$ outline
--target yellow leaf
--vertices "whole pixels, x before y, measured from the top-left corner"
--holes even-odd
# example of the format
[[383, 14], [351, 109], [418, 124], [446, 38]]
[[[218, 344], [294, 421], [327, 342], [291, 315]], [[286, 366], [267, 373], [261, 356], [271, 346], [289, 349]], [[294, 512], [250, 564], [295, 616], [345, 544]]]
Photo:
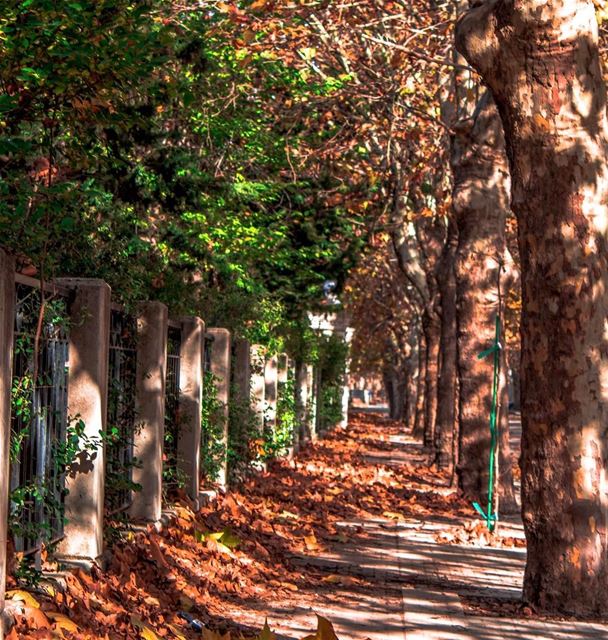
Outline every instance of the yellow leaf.
[[131, 623], [140, 633], [140, 637], [144, 640], [160, 640], [159, 637], [153, 629], [139, 618], [132, 614], [130, 619]]
[[309, 635], [301, 640], [338, 640], [332, 625], [328, 620], [322, 617], [317, 614], [317, 630], [315, 635]]
[[333, 626], [330, 621], [318, 615], [317, 614], [318, 624], [316, 638], [318, 640], [338, 640], [334, 630]]
[[266, 4], [267, 0], [256, 0], [250, 5], [249, 9], [256, 10], [264, 8]]
[[49, 585], [44, 585], [42, 588], [45, 593], [52, 598], [53, 598], [57, 595], [57, 591], [56, 590], [53, 586]]
[[317, 549], [318, 549], [318, 542], [314, 534], [309, 535], [311, 536], [305, 536], [304, 540], [306, 547], [309, 551], [313, 551]]
[[176, 627], [173, 625], [168, 624], [167, 627], [171, 633], [175, 636], [176, 640], [187, 640], [186, 636]]
[[223, 531], [221, 536], [219, 540], [222, 544], [230, 549], [234, 549], [240, 544], [240, 540], [229, 528]]
[[402, 514], [394, 512], [388, 511], [384, 511], [382, 515], [387, 518], [402, 521], [404, 520], [404, 516]]
[[27, 606], [35, 608], [40, 608], [40, 604], [32, 594], [26, 591], [20, 590], [10, 590], [6, 592], [6, 598], [9, 599], [24, 602]]
[[79, 627], [71, 620], [66, 616], [62, 614], [55, 612], [46, 612], [47, 617], [54, 623], [56, 629], [65, 630], [72, 633], [76, 633], [79, 632]]
[[264, 627], [261, 633], [256, 640], [276, 640], [276, 635], [270, 630], [267, 619], [266, 619]]

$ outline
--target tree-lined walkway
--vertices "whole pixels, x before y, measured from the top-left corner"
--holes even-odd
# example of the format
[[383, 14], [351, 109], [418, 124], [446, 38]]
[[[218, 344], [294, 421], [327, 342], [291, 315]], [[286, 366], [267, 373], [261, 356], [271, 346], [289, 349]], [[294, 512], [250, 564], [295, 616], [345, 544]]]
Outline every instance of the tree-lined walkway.
[[[358, 416], [349, 435], [350, 445], [366, 463], [353, 471], [362, 475], [374, 468], [378, 478], [387, 473], [391, 479], [404, 478], [410, 490], [397, 481], [391, 493], [397, 505], [410, 504], [401, 512], [368, 513], [339, 523], [339, 529], [358, 532], [345, 543], [329, 545], [324, 552], [311, 552], [295, 559], [302, 566], [315, 567], [326, 573], [327, 583], [343, 586], [321, 595], [315, 608], [331, 618], [341, 640], [370, 639], [420, 640], [483, 639], [559, 639], [608, 638], [608, 626], [565, 620], [540, 618], [520, 603], [525, 557], [523, 529], [517, 517], [501, 523], [499, 534], [491, 540], [482, 526], [465, 514], [466, 508], [450, 491], [424, 472], [425, 457], [418, 443], [402, 433], [398, 425], [374, 417]], [[269, 616], [277, 629], [289, 640], [311, 625], [310, 614], [306, 607], [280, 603]], [[344, 434], [337, 434], [335, 440], [344, 440]], [[519, 433], [514, 419], [514, 434]], [[351, 584], [358, 588], [343, 588]]]
[[446, 486], [446, 476], [428, 469], [424, 452], [399, 423], [362, 413], [353, 415], [348, 430], [336, 430], [289, 461], [276, 461], [269, 471], [251, 478], [241, 488], [195, 514], [186, 504], [176, 506], [170, 522], [159, 535], [153, 530], [127, 532], [115, 545], [106, 571], [94, 570], [92, 578], [80, 571], [65, 578], [66, 590], [36, 596], [44, 614], [25, 603], [10, 638], [42, 637], [58, 613], [69, 617], [73, 626], [62, 631], [65, 638], [197, 638], [202, 624], [214, 640], [224, 633], [251, 638], [257, 634], [266, 617], [280, 640], [300, 640], [316, 626], [315, 612], [331, 620], [340, 640], [503, 640], [608, 638], [608, 627], [602, 624], [542, 618], [520, 602], [525, 558], [522, 528], [516, 518], [501, 524], [500, 534], [490, 539], [482, 524], [472, 519], [470, 506]]

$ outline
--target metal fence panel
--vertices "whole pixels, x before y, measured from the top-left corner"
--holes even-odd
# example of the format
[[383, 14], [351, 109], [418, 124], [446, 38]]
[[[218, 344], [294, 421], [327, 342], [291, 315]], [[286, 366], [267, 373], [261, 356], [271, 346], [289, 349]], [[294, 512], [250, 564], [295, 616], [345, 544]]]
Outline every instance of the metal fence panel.
[[107, 429], [110, 437], [107, 449], [106, 484], [105, 501], [107, 510], [112, 513], [128, 508], [131, 503], [133, 456], [133, 443], [136, 426], [136, 368], [137, 352], [136, 348], [137, 332], [135, 319], [123, 311], [112, 308], [110, 332]]
[[62, 509], [65, 492], [65, 478], [55, 459], [56, 447], [65, 442], [68, 423], [67, 402], [69, 347], [66, 316], [68, 304], [67, 295], [56, 292], [45, 296], [45, 313], [40, 321], [41, 294], [39, 290], [28, 284], [18, 283], [16, 289], [15, 340], [13, 378], [11, 490], [22, 492], [22, 507], [13, 501], [12, 507], [16, 528], [15, 543], [17, 550], [29, 554], [39, 549], [43, 530], [46, 541], [57, 542], [63, 535], [63, 520]]
[[181, 360], [180, 355], [182, 335], [180, 326], [170, 326], [168, 330], [166, 382], [165, 391], [165, 434], [164, 447], [165, 469], [165, 487], [169, 492], [176, 487], [179, 481], [178, 474], [178, 450], [177, 443], [179, 435], [180, 422], [179, 413], [180, 377]]

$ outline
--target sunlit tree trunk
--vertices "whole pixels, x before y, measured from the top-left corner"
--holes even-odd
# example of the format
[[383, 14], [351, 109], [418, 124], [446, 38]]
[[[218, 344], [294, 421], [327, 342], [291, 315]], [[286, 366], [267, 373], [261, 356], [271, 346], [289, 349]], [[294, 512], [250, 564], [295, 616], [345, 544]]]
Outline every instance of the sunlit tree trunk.
[[417, 394], [418, 358], [418, 341], [416, 333], [412, 330], [410, 340], [410, 346], [411, 350], [406, 373], [406, 378], [407, 382], [406, 391], [405, 413], [404, 418], [405, 425], [408, 430], [413, 430], [416, 410]]
[[[489, 475], [490, 437], [489, 423], [492, 404], [493, 372], [493, 357], [479, 359], [478, 355], [493, 345], [495, 338], [495, 318], [501, 314], [501, 290], [507, 251], [505, 225], [510, 196], [510, 181], [501, 122], [490, 95], [486, 93], [481, 99], [472, 117], [464, 122], [459, 123], [453, 146], [453, 161], [454, 181], [453, 208], [458, 228], [458, 244], [455, 269], [457, 286], [458, 323], [459, 417], [459, 443], [458, 484], [466, 498], [483, 503], [487, 500]], [[503, 495], [510, 495], [511, 489], [507, 488]], [[499, 474], [499, 483], [507, 479]]]
[[437, 401], [439, 370], [441, 327], [440, 317], [435, 312], [425, 312], [422, 321], [426, 347], [425, 389], [424, 398], [424, 418], [423, 443], [426, 449], [432, 449], [434, 443], [437, 409]]
[[513, 208], [518, 218], [522, 287], [522, 506], [528, 549], [523, 595], [530, 602], [544, 609], [589, 614], [608, 614], [608, 516], [606, 471], [608, 454], [608, 249], [606, 236], [608, 225], [608, 130], [605, 89], [598, 49], [597, 23], [592, 1], [491, 0], [469, 11], [460, 22], [457, 31], [458, 47], [492, 90], [503, 121], [513, 180]]
[[454, 457], [455, 452], [454, 440], [457, 429], [456, 411], [457, 379], [456, 294], [456, 284], [454, 268], [457, 243], [457, 232], [455, 224], [451, 219], [448, 225], [448, 236], [439, 271], [439, 283], [441, 299], [441, 365], [438, 385], [437, 416], [435, 435], [435, 450], [437, 466], [441, 469], [445, 469], [451, 473], [455, 462]]
[[509, 412], [508, 369], [508, 363], [507, 352], [505, 348], [501, 353], [500, 384], [500, 409], [498, 421], [499, 440], [498, 461], [499, 480], [498, 488], [499, 510], [501, 514], [513, 514], [518, 513], [520, 509], [517, 501], [513, 478], [513, 467], [512, 450], [510, 440]]

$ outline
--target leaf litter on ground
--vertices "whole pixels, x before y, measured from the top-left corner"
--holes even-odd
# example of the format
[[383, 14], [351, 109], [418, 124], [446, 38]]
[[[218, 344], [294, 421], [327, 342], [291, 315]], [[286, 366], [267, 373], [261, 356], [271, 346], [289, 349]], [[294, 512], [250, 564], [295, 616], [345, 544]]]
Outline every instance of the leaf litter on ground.
[[[319, 594], [340, 589], [351, 591], [367, 587], [363, 577], [341, 575], [314, 565], [314, 558], [334, 549], [350, 545], [356, 548], [367, 535], [360, 523], [372, 518], [393, 522], [436, 516], [469, 516], [472, 507], [451, 492], [436, 488], [442, 479], [434, 472], [430, 486], [427, 466], [412, 464], [396, 467], [369, 459], [370, 451], [380, 456], [391, 436], [402, 434], [403, 426], [379, 417], [354, 414], [348, 430], [337, 429], [318, 442], [306, 446], [294, 459], [273, 461], [267, 471], [256, 473], [227, 495], [219, 495], [217, 502], [196, 511], [185, 497], [171, 506], [172, 518], [160, 534], [153, 528], [126, 531], [112, 549], [105, 569], [94, 566], [90, 574], [77, 570], [66, 574], [64, 587], [33, 595], [23, 590], [15, 590], [16, 627], [9, 638], [39, 638], [143, 640], [204, 638], [208, 640], [273, 637], [268, 623], [261, 633], [251, 623], [252, 613], [269, 612], [278, 601], [318, 611]], [[315, 640], [332, 640], [336, 637], [330, 622], [319, 616]]]

